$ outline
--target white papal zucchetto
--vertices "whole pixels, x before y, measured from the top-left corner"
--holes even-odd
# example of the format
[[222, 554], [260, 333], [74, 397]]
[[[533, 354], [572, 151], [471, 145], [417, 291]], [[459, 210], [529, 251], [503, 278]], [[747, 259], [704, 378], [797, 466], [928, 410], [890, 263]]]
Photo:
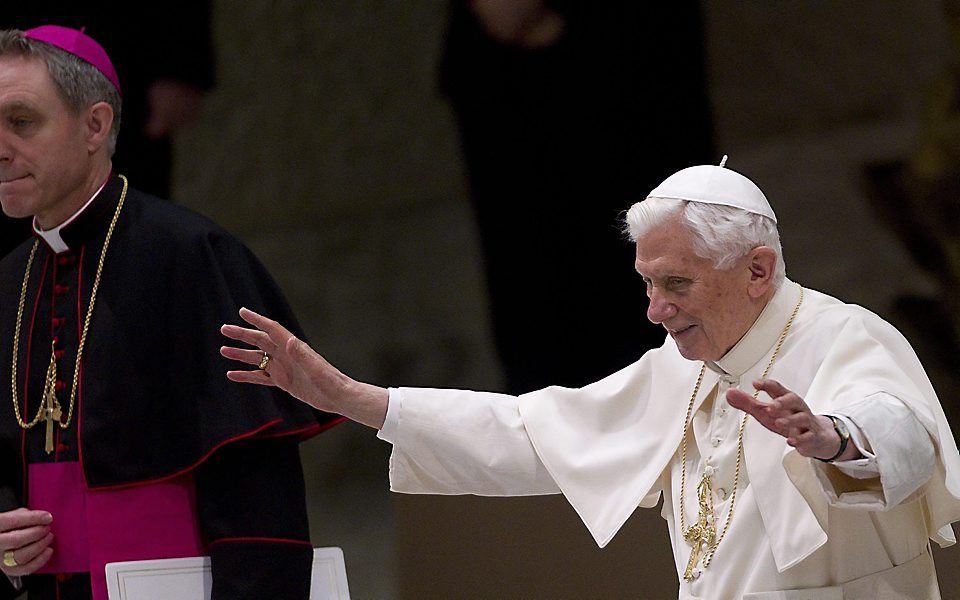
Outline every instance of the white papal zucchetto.
[[777, 219], [773, 210], [765, 196], [756, 184], [746, 177], [724, 166], [727, 157], [725, 155], [719, 166], [703, 165], [689, 167], [675, 173], [667, 178], [646, 196], [682, 200], [734, 207], [770, 218], [776, 223]]

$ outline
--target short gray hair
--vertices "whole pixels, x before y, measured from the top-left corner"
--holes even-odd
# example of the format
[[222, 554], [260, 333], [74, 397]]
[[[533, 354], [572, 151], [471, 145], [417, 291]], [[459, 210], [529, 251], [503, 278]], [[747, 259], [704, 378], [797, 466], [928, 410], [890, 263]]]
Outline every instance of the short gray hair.
[[121, 121], [121, 111], [122, 105], [120, 93], [106, 77], [91, 64], [55, 46], [26, 37], [23, 31], [14, 30], [0, 30], [0, 56], [18, 56], [43, 59], [55, 85], [66, 105], [76, 114], [99, 102], [106, 102], [113, 110], [113, 120], [108, 145], [110, 157], [114, 154]]
[[772, 219], [734, 207], [658, 197], [649, 197], [643, 201], [636, 203], [628, 210], [625, 219], [626, 234], [635, 242], [653, 228], [666, 222], [670, 216], [680, 214], [680, 220], [693, 235], [695, 255], [713, 262], [716, 269], [725, 270], [758, 246], [767, 246], [773, 249], [777, 256], [774, 278], [774, 287], [779, 288], [785, 278], [785, 266], [778, 229]]

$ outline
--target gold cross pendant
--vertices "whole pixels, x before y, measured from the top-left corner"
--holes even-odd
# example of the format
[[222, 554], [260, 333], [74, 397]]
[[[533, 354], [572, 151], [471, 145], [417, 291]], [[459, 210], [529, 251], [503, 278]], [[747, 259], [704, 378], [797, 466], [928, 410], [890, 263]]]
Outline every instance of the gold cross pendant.
[[52, 345], [51, 352], [51, 358], [46, 375], [45, 387], [43, 396], [45, 405], [44, 414], [44, 418], [46, 422], [46, 432], [45, 451], [48, 455], [52, 453], [54, 449], [54, 431], [55, 425], [61, 422], [62, 413], [60, 405], [56, 397], [56, 385], [57, 375], [55, 353]]
[[692, 547], [689, 559], [683, 576], [684, 580], [689, 581], [695, 580], [694, 573], [694, 569], [699, 561], [701, 548], [701, 540], [705, 533], [699, 528], [695, 526], [688, 529], [684, 534], [684, 538]]
[[686, 581], [692, 581], [698, 577], [701, 572], [696, 567], [700, 560], [702, 552], [707, 552], [716, 542], [716, 527], [714, 523], [712, 499], [712, 487], [709, 475], [704, 475], [698, 487], [698, 502], [699, 506], [697, 522], [682, 532], [684, 539], [692, 546], [690, 557], [683, 576]]
[[52, 453], [54, 449], [54, 438], [55, 424], [59, 424], [62, 416], [62, 411], [54, 393], [47, 394], [46, 407], [44, 412], [46, 423], [46, 432], [45, 451], [48, 455]]

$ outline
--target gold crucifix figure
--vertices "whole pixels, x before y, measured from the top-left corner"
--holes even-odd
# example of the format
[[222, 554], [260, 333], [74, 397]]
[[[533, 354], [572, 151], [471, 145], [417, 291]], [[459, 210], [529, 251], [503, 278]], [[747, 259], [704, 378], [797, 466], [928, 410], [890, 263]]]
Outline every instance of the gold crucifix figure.
[[716, 544], [716, 528], [714, 516], [712, 497], [712, 486], [710, 475], [704, 474], [698, 487], [698, 517], [696, 523], [682, 531], [684, 539], [692, 546], [690, 557], [683, 576], [684, 580], [689, 581], [695, 580], [698, 574], [694, 574], [696, 566], [700, 561], [702, 555], [709, 551]]

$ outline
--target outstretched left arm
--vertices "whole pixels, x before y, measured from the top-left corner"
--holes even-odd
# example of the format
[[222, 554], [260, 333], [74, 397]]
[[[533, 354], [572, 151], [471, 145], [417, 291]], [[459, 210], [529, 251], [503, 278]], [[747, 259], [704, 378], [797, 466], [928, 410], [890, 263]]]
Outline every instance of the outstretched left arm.
[[[936, 450], [928, 432], [908, 406], [895, 395], [878, 390], [852, 403], [845, 403], [841, 413], [846, 423], [852, 423], [851, 440], [844, 452], [833, 461], [833, 466], [820, 465], [814, 471], [830, 504], [869, 510], [886, 510], [899, 505], [921, 490], [933, 473], [936, 460]], [[840, 440], [829, 417], [814, 414], [804, 400], [775, 380], [756, 381], [753, 385], [773, 398], [770, 402], [762, 402], [739, 390], [727, 391], [727, 400], [731, 406], [745, 411], [767, 428], [781, 436], [803, 456], [817, 458], [832, 458], [840, 448]]]

